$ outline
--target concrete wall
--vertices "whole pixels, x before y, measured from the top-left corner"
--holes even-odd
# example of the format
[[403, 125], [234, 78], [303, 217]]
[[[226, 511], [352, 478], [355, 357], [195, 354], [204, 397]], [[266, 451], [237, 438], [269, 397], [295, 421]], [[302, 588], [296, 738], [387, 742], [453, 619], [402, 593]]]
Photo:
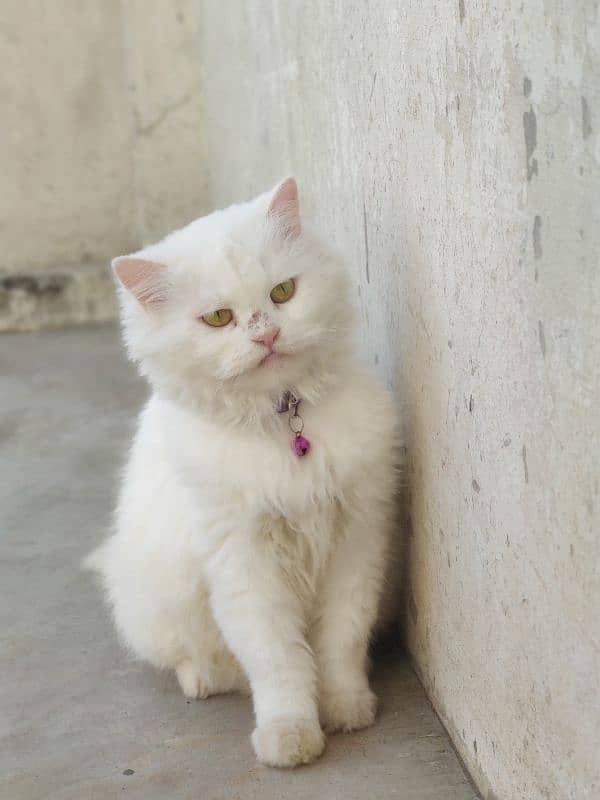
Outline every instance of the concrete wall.
[[600, 608], [599, 544], [600, 362], [600, 30], [598, 2], [549, 0], [439, 3], [433, 0], [285, 2], [254, 0], [232, 14], [215, 0], [205, 0], [202, 43], [210, 199], [216, 205], [249, 196], [291, 171], [301, 180], [305, 206], [350, 258], [370, 356], [405, 408], [404, 425], [412, 482], [408, 642], [423, 681], [485, 797], [506, 800], [589, 800], [600, 796], [598, 768]]
[[52, 0], [3, 0], [0, 12], [0, 105], [2, 112], [0, 219], [0, 327], [27, 327], [114, 316], [114, 294], [106, 265], [111, 256], [133, 249], [204, 212], [205, 180], [203, 171], [199, 48], [200, 5], [193, 0], [166, 3], [160, 0]]

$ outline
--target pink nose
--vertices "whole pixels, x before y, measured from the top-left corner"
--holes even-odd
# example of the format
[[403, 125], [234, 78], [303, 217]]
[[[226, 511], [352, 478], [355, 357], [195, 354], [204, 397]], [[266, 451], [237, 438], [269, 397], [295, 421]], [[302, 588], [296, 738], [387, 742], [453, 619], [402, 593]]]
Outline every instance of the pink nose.
[[262, 344], [270, 350], [272, 350], [274, 343], [279, 335], [280, 331], [279, 327], [272, 327], [259, 336], [253, 337], [252, 341], [258, 344]]

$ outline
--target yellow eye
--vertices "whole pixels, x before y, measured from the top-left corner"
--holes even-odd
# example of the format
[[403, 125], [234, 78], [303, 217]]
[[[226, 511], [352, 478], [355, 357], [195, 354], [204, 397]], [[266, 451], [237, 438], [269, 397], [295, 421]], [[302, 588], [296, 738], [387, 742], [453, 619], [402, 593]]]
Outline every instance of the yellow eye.
[[201, 318], [205, 323], [212, 327], [223, 327], [230, 323], [233, 318], [233, 312], [229, 309], [221, 309], [205, 314]]
[[292, 278], [276, 285], [272, 290], [270, 294], [271, 299], [274, 303], [279, 304], [289, 301], [293, 296], [295, 292], [295, 282]]

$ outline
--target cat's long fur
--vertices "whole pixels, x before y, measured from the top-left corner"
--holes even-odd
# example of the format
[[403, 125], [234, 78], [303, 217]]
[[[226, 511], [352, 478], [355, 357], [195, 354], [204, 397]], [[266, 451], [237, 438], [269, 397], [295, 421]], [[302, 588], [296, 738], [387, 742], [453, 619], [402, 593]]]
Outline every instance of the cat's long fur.
[[[360, 364], [352, 348], [353, 316], [348, 275], [342, 264], [300, 220], [295, 182], [290, 179], [268, 194], [198, 220], [129, 258], [115, 260], [128, 353], [152, 385], [153, 394], [142, 412], [122, 485], [113, 535], [90, 557], [90, 565], [100, 570], [119, 633], [132, 652], [158, 667], [175, 669], [185, 695], [199, 698], [250, 686], [257, 720], [252, 742], [259, 760], [271, 765], [290, 766], [315, 759], [324, 748], [323, 730], [353, 730], [373, 723], [376, 700], [369, 687], [367, 649], [383, 587], [392, 525], [394, 413], [390, 397]], [[300, 409], [313, 450], [302, 459], [292, 453], [287, 415], [274, 411], [279, 396], [290, 386], [302, 400]], [[274, 347], [287, 355], [277, 363], [260, 365], [266, 350], [259, 337], [275, 326], [281, 328]], [[288, 302], [277, 306], [268, 297], [274, 284], [295, 277], [297, 294]], [[232, 308], [235, 320], [224, 328], [210, 328], [199, 317], [218, 308]]]

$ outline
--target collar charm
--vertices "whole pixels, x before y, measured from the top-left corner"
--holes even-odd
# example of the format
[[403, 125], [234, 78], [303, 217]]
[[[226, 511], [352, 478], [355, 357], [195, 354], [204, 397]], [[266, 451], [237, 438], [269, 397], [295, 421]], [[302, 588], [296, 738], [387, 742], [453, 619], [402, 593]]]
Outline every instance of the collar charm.
[[298, 411], [301, 399], [296, 397], [291, 391], [287, 390], [282, 395], [277, 405], [277, 409], [278, 413], [289, 413], [288, 424], [294, 436], [291, 442], [292, 449], [297, 457], [302, 457], [308, 454], [311, 449], [311, 444], [309, 440], [302, 435], [304, 425], [304, 421]]

